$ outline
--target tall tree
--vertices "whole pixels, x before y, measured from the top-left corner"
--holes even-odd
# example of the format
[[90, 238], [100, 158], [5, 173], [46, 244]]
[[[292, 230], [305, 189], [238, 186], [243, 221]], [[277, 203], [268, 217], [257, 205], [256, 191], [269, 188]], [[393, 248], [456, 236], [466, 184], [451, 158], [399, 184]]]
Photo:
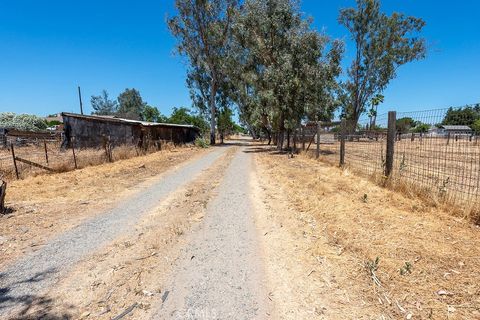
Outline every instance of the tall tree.
[[178, 15], [168, 20], [169, 27], [173, 35], [180, 41], [177, 48], [179, 53], [186, 56], [190, 63], [188, 84], [196, 98], [201, 98], [202, 106], [208, 105], [210, 120], [210, 143], [215, 145], [216, 106], [217, 92], [222, 81], [224, 81], [223, 60], [226, 54], [226, 49], [230, 34], [231, 20], [233, 9], [237, 4], [237, 0], [176, 0], [175, 4], [178, 11]]
[[98, 96], [92, 95], [90, 100], [93, 111], [92, 114], [97, 115], [114, 115], [117, 111], [118, 105], [116, 101], [115, 100], [111, 100], [110, 101], [108, 92], [104, 89], [101, 94], [101, 95]]
[[418, 36], [426, 23], [421, 19], [398, 13], [393, 13], [390, 17], [380, 11], [380, 0], [357, 0], [357, 8], [342, 9], [339, 16], [339, 23], [345, 26], [349, 31], [356, 46], [355, 58], [348, 72], [349, 79], [344, 85], [345, 90], [344, 101], [344, 113], [353, 123], [352, 127], [355, 127], [361, 114], [366, 111], [366, 106], [376, 94], [382, 93], [390, 81], [395, 78], [397, 69], [402, 65], [415, 60], [424, 58], [426, 54], [425, 40]]
[[193, 125], [199, 127], [203, 133], [209, 129], [208, 124], [201, 115], [196, 114], [192, 113], [190, 109], [183, 107], [178, 108], [174, 107], [171, 115], [168, 120], [168, 123], [183, 124]]
[[218, 113], [218, 120], [217, 122], [218, 126], [218, 130], [220, 134], [221, 143], [223, 144], [225, 135], [229, 134], [233, 132], [235, 128], [235, 123], [232, 118], [233, 113], [231, 109], [227, 107], [221, 109]]
[[141, 96], [138, 90], [134, 89], [135, 88], [129, 89], [128, 88], [118, 96], [118, 108], [117, 115], [124, 118], [136, 120], [141, 120], [142, 118], [143, 111], [146, 105]]
[[233, 31], [234, 39], [233, 62], [229, 63], [229, 80], [234, 81], [237, 94], [235, 99], [240, 108], [240, 119], [249, 123], [249, 127], [259, 127], [268, 134], [269, 138], [272, 130], [278, 135], [277, 147], [282, 150], [285, 131], [294, 129], [304, 117], [322, 118], [333, 114], [332, 110], [335, 106], [332, 91], [336, 85], [335, 77], [340, 73], [339, 64], [343, 48], [340, 42], [331, 43], [331, 51], [327, 52], [326, 48], [329, 43], [329, 39], [311, 28], [309, 20], [302, 19], [297, 0], [246, 0], [235, 16]]
[[163, 116], [160, 112], [157, 107], [154, 107], [149, 105], [145, 105], [145, 106], [142, 113], [142, 118], [144, 121], [155, 122], [160, 122]]

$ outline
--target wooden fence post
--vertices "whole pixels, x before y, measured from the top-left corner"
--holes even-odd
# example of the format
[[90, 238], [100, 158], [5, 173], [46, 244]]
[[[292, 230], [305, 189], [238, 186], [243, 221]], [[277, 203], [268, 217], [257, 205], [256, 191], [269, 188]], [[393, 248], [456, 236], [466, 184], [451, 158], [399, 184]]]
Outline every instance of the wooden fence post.
[[385, 172], [385, 176], [389, 178], [393, 170], [394, 158], [394, 151], [396, 132], [396, 112], [391, 110], [388, 114], [388, 123], [387, 142], [386, 151]]
[[5, 212], [6, 211], [5, 204], [5, 198], [6, 194], [7, 184], [5, 181], [1, 180], [0, 191], [0, 214]]
[[78, 167], [77, 168], [77, 163], [75, 149], [74, 144], [75, 140], [74, 137], [71, 137], [71, 144], [73, 156], [74, 164], [74, 168], [77, 169]]
[[317, 134], [316, 155], [316, 159], [319, 159], [320, 153], [320, 133], [321, 129], [320, 122], [319, 120], [317, 123]]
[[342, 168], [345, 164], [345, 148], [346, 132], [347, 128], [346, 127], [346, 119], [344, 118], [341, 119], [340, 134], [340, 162], [339, 164]]
[[47, 166], [49, 165], [48, 152], [47, 147], [46, 140], [44, 140], [44, 144], [45, 156]]
[[19, 174], [17, 165], [16, 160], [14, 148], [14, 144], [12, 142], [11, 145], [11, 151], [14, 165], [17, 181], [19, 178]]

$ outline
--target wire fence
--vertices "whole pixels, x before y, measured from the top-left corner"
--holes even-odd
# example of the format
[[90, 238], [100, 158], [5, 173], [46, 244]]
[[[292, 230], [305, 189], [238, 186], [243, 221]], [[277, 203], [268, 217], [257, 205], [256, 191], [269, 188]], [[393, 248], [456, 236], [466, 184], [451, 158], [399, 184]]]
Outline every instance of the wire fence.
[[60, 140], [36, 140], [9, 143], [7, 148], [0, 149], [0, 179], [6, 180], [19, 179], [45, 172], [63, 172], [86, 167], [148, 154], [162, 150], [174, 148], [175, 144], [170, 141], [147, 141], [141, 145], [137, 143], [114, 145], [107, 142], [101, 148], [76, 148], [73, 142], [73, 148], [62, 148], [62, 144]]
[[480, 206], [480, 104], [461, 108], [453, 108], [411, 112], [398, 112], [383, 114], [373, 118], [362, 118], [355, 124], [351, 121], [324, 123], [309, 123], [294, 131], [295, 138], [291, 145], [296, 149], [303, 149], [320, 160], [334, 164], [340, 164], [362, 174], [379, 178], [387, 178], [391, 181], [404, 184], [408, 188], [426, 194], [432, 198], [446, 200], [461, 206]]

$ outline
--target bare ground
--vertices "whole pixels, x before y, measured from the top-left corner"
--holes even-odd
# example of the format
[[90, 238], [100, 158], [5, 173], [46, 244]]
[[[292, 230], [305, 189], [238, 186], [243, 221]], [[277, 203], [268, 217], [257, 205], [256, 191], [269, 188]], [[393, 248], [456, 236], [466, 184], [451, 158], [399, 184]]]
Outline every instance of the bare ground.
[[82, 261], [53, 288], [43, 296], [42, 300], [49, 303], [35, 302], [29, 306], [28, 310], [24, 309], [18, 319], [34, 319], [45, 317], [72, 319], [110, 319], [120, 314], [131, 306], [136, 306], [130, 311], [135, 319], [147, 319], [160, 303], [165, 292], [165, 281], [170, 274], [181, 249], [187, 245], [185, 237], [195, 225], [203, 220], [209, 199], [215, 195], [215, 187], [220, 183], [222, 176], [235, 150], [230, 150], [190, 184], [173, 193], [139, 222], [132, 231], [114, 240], [108, 245]]
[[36, 250], [54, 236], [72, 228], [88, 218], [96, 215], [110, 208], [121, 199], [132, 195], [151, 185], [159, 175], [204, 155], [208, 150], [186, 147], [159, 152], [143, 156], [59, 174], [40, 175], [9, 183], [7, 192], [6, 205], [14, 212], [4, 215], [0, 215], [0, 267], [4, 266], [19, 256]]

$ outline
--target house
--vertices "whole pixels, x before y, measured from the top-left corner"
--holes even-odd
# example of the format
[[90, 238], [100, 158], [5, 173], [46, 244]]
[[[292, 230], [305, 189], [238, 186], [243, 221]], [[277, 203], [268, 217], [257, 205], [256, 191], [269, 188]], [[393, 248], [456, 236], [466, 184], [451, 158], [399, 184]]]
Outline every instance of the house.
[[441, 133], [447, 135], [470, 135], [474, 132], [473, 131], [469, 126], [465, 125], [441, 125], [439, 128], [439, 133]]
[[200, 133], [200, 129], [191, 125], [185, 125], [162, 123], [157, 123], [142, 121], [119, 118], [112, 116], [84, 115], [64, 112], [62, 115], [64, 127], [64, 140], [62, 144], [63, 147], [69, 147], [72, 142], [72, 137], [76, 147], [84, 148], [89, 147], [103, 147], [107, 138], [112, 145], [134, 144], [140, 146], [145, 146], [146, 143], [160, 141], [171, 141], [175, 143], [186, 143], [193, 142]]

